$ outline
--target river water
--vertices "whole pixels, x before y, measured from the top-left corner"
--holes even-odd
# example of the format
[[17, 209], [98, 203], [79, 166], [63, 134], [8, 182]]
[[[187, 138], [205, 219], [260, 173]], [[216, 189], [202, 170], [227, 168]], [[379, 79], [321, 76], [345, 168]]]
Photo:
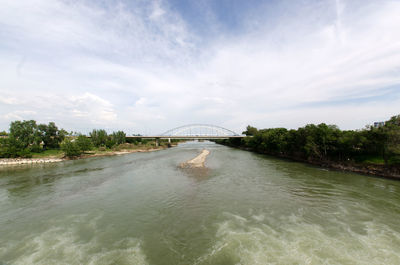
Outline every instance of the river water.
[[[245, 264], [400, 264], [400, 182], [354, 174], [327, 170], [295, 162], [281, 160], [206, 142], [189, 142], [170, 149], [155, 152], [61, 162], [61, 163], [0, 169], [0, 264]], [[205, 169], [179, 169], [178, 164], [196, 156], [204, 148], [210, 150]]]

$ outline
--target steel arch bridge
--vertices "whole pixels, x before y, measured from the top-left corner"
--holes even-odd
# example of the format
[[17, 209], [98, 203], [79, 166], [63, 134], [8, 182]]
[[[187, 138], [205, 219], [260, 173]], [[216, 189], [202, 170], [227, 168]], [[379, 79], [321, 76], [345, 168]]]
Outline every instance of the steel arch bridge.
[[161, 134], [161, 136], [180, 137], [178, 136], [197, 137], [220, 137], [238, 136], [240, 135], [231, 130], [219, 126], [207, 124], [187, 124], [189, 125], [180, 126], [169, 130]]
[[207, 124], [190, 124], [188, 125], [180, 126], [169, 130], [159, 135], [145, 136], [140, 135], [136, 136], [128, 136], [125, 138], [133, 138], [156, 139], [156, 147], [158, 144], [158, 139], [168, 139], [169, 143], [173, 139], [189, 139], [187, 140], [195, 139], [193, 140], [200, 139], [221, 139], [238, 138], [242, 138], [246, 136], [240, 135], [233, 131], [219, 126]]

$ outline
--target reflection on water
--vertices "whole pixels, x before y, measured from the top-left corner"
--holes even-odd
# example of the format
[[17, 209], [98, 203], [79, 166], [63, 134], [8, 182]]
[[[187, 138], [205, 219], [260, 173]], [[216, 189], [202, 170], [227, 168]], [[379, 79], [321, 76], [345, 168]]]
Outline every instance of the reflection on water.
[[[400, 264], [400, 192], [400, 182], [340, 172], [325, 170], [295, 162], [286, 161], [220, 146], [208, 142], [184, 143], [176, 148], [156, 152], [70, 161], [44, 166], [40, 165], [0, 169], [0, 264], [284, 264]], [[205, 168], [179, 168], [179, 164], [196, 156], [204, 147], [212, 152], [207, 158]]]

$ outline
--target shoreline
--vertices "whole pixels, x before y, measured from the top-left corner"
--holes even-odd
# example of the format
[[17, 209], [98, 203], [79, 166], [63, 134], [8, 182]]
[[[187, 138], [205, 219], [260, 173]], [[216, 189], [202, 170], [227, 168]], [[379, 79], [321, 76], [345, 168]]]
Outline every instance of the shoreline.
[[85, 153], [80, 156], [76, 157], [56, 157], [52, 156], [41, 158], [0, 158], [0, 168], [9, 166], [24, 165], [42, 164], [62, 162], [64, 161], [84, 159], [93, 157], [97, 157], [112, 156], [121, 155], [133, 153], [148, 152], [163, 150], [169, 147], [162, 147], [146, 149], [124, 149], [117, 151], [106, 151], [99, 153]]
[[395, 180], [400, 180], [400, 168], [394, 166], [390, 166], [369, 164], [343, 163], [332, 161], [325, 161], [307, 160], [299, 158], [283, 155], [272, 154], [264, 153], [257, 152], [249, 148], [239, 147], [229, 145], [221, 144], [229, 147], [263, 155], [265, 155], [281, 159], [286, 159], [292, 161], [303, 163], [328, 169], [345, 172], [350, 172], [364, 175], [377, 177]]

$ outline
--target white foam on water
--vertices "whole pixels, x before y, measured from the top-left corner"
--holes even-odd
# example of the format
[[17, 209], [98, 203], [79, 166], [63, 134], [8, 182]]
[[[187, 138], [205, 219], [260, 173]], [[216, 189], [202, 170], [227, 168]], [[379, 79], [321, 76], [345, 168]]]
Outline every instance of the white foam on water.
[[252, 215], [251, 217], [255, 220], [259, 222], [260, 222], [264, 221], [265, 217], [265, 215], [263, 214], [259, 214], [261, 215]]
[[[119, 241], [110, 243], [110, 245], [106, 245], [100, 238], [102, 233], [99, 229], [94, 230], [100, 235], [95, 234], [89, 240], [85, 240], [80, 237], [80, 229], [73, 225], [69, 226], [54, 226], [40, 234], [29, 235], [20, 240], [8, 243], [0, 249], [0, 261], [6, 264], [56, 264], [61, 265], [66, 264], [70, 265], [77, 264], [148, 264], [147, 260], [142, 248], [142, 243], [140, 239], [127, 237]], [[87, 224], [89, 228], [94, 225], [94, 221], [88, 221]]]
[[216, 242], [205, 254], [198, 258], [195, 264], [217, 264], [221, 263], [246, 265], [269, 264], [346, 264], [353, 265], [362, 264], [379, 265], [400, 264], [400, 234], [386, 226], [372, 222], [364, 223], [366, 234], [359, 234], [348, 228], [348, 232], [332, 234], [327, 232], [325, 228], [319, 225], [307, 223], [300, 218], [288, 217], [286, 222], [271, 224], [255, 222], [251, 219], [261, 219], [251, 216], [247, 219], [236, 215], [229, 216], [225, 214], [228, 220], [218, 223], [218, 229], [216, 233]]

